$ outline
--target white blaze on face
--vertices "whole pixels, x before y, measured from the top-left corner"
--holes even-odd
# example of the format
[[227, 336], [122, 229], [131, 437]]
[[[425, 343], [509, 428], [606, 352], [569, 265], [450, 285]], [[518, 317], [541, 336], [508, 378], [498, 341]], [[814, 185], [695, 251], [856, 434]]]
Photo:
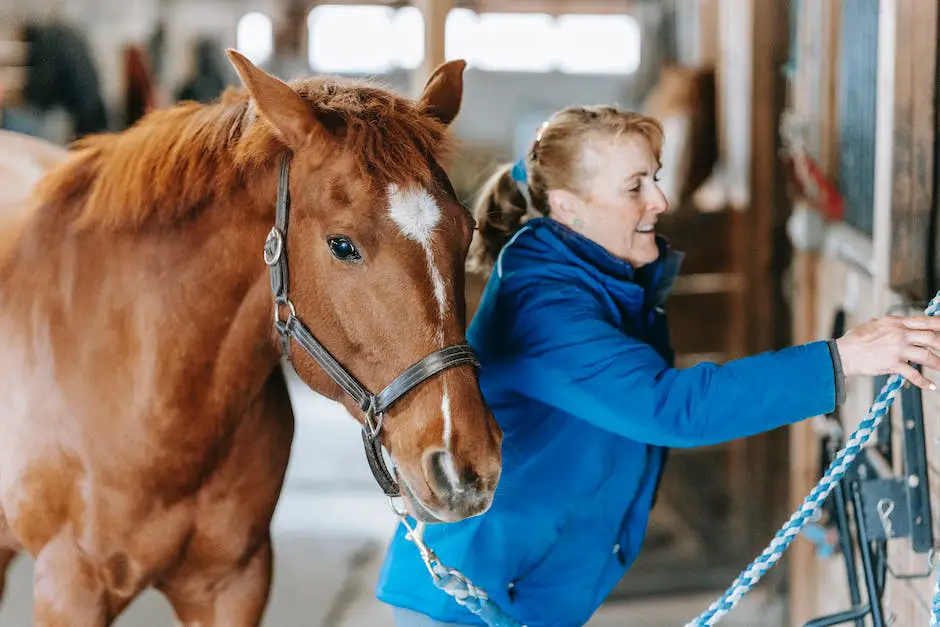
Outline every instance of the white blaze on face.
[[[435, 263], [431, 244], [435, 230], [441, 219], [441, 209], [433, 197], [423, 188], [402, 189], [393, 184], [388, 188], [390, 216], [405, 237], [418, 243], [424, 250], [436, 301], [438, 305], [439, 321], [437, 332], [437, 339], [440, 348], [444, 348], [443, 325], [446, 308], [446, 301], [444, 281]], [[444, 422], [444, 444], [446, 450], [450, 450], [452, 426], [449, 396], [445, 380], [442, 397], [441, 410]]]

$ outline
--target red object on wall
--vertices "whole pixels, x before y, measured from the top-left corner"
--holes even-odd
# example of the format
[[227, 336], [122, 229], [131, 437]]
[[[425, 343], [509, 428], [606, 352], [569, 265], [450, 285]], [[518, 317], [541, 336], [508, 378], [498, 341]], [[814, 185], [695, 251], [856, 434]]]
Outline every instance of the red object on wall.
[[[828, 178], [818, 164], [804, 154], [789, 154], [787, 160], [791, 181], [796, 187], [797, 193], [809, 202], [829, 220], [834, 221], [841, 221], [844, 217], [844, 199], [835, 183]], [[806, 177], [810, 177], [807, 182]]]

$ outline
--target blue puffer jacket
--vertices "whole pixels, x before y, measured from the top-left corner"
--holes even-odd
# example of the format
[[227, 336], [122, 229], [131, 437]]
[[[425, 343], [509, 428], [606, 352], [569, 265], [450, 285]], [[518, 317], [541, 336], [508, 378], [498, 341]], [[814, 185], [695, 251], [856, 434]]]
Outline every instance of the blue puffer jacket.
[[[426, 540], [446, 565], [459, 569], [517, 619], [532, 627], [566, 627], [584, 624], [620, 580], [640, 550], [668, 447], [692, 447], [746, 437], [834, 409], [837, 379], [829, 346], [823, 341], [732, 361], [724, 365], [704, 364], [681, 370], [673, 368], [663, 304], [682, 258], [660, 239], [661, 259], [637, 271], [586, 238], [549, 219], [535, 219], [522, 229], [503, 251], [467, 336], [480, 355], [482, 392], [503, 431], [503, 473], [492, 507], [486, 514], [458, 523], [427, 526]], [[401, 525], [391, 544], [376, 590], [379, 600], [423, 613], [441, 621], [475, 625], [483, 623], [435, 586]]]

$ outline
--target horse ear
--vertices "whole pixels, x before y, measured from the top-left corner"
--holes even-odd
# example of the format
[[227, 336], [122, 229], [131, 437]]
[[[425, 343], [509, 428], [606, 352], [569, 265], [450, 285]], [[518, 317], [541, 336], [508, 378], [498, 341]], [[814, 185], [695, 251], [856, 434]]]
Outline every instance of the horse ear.
[[455, 119], [460, 109], [463, 90], [463, 72], [466, 66], [466, 60], [454, 60], [441, 65], [432, 73], [425, 86], [419, 101], [427, 113], [448, 126]]
[[309, 145], [324, 129], [309, 106], [300, 95], [284, 82], [260, 69], [245, 57], [233, 49], [227, 49], [226, 54], [240, 76], [256, 105], [260, 114], [270, 122], [290, 148], [296, 151]]

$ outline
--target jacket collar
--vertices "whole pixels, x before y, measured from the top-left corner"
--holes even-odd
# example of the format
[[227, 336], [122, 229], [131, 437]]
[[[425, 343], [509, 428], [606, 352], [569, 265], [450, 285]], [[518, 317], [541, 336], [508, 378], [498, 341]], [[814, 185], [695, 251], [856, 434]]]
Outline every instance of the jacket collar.
[[665, 238], [657, 234], [656, 241], [660, 254], [656, 261], [637, 269], [630, 263], [611, 254], [599, 244], [551, 218], [541, 217], [529, 221], [526, 226], [536, 230], [547, 229], [554, 237], [556, 249], [575, 261], [592, 267], [615, 280], [624, 281], [636, 284], [645, 291], [647, 305], [654, 307], [662, 307], [679, 273], [684, 256], [682, 252], [673, 250]]

